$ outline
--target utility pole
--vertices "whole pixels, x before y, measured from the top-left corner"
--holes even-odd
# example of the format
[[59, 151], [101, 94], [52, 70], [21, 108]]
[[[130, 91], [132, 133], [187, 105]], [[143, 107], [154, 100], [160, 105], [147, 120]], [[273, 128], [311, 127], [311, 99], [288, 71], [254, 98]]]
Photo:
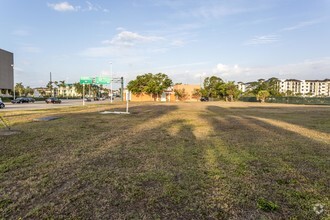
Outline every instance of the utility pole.
[[13, 98], [15, 101], [16, 96], [15, 98], [15, 74], [14, 70], [15, 72], [14, 68], [14, 64], [11, 64], [11, 65], [13, 69]]
[[123, 94], [124, 84], [124, 80], [122, 76], [121, 79], [121, 101], [125, 100], [123, 99], [123, 95], [124, 93]]

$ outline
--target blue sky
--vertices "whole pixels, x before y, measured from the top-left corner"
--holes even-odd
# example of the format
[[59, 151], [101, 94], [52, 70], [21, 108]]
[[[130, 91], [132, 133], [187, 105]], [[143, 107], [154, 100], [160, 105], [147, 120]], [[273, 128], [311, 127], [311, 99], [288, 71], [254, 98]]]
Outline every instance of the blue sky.
[[216, 75], [227, 81], [231, 80], [247, 82], [263, 78], [277, 77], [281, 79], [289, 78], [304, 79], [319, 79], [330, 78], [330, 0], [167, 0], [91, 0], [87, 1], [69, 0], [65, 1], [41, 0], [0, 0], [0, 48], [13, 52], [15, 60], [15, 81], [33, 87], [46, 85], [51, 71], [54, 80], [64, 80], [69, 83], [79, 81], [80, 76], [109, 76], [111, 63], [114, 77], [122, 76], [128, 81], [140, 74], [161, 72], [167, 74], [176, 82], [197, 84], [206, 76]]

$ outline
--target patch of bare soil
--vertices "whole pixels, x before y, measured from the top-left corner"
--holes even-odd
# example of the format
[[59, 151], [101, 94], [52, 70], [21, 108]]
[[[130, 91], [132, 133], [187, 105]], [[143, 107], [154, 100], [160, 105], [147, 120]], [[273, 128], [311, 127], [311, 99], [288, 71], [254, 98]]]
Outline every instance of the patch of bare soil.
[[16, 130], [15, 130], [4, 129], [0, 130], [0, 136], [8, 136], [17, 134], [22, 133], [20, 131]]

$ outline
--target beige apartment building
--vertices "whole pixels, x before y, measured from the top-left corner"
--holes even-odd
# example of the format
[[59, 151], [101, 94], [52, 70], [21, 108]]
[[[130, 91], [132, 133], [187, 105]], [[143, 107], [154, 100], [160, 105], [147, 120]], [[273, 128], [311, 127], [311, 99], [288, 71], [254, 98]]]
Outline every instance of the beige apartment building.
[[[277, 86], [280, 93], [288, 94], [293, 95], [300, 95], [304, 97], [306, 96], [313, 97], [330, 97], [330, 79], [318, 80], [306, 80], [288, 79], [278, 80], [278, 84]], [[238, 82], [237, 85], [238, 89], [243, 92], [246, 92], [253, 89], [251, 86], [251, 83]]]
[[43, 87], [34, 88], [34, 95], [35, 97], [40, 96], [54, 96], [55, 93], [56, 95], [57, 96], [61, 97], [76, 98], [81, 97], [81, 94], [77, 93], [74, 85], [72, 84], [66, 84], [66, 86], [64, 87], [54, 87], [52, 91], [49, 88]]
[[286, 92], [291, 91], [293, 95], [311, 96], [316, 97], [325, 96], [329, 97], [330, 95], [330, 79], [320, 80], [301, 80], [291, 79], [288, 79], [284, 80], [280, 80], [279, 83], [279, 92], [284, 93], [288, 93]]

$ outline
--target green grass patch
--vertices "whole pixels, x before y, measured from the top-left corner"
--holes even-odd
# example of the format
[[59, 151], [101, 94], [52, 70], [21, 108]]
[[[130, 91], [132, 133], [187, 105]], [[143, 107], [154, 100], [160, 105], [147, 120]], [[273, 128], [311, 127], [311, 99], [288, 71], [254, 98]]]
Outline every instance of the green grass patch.
[[271, 201], [269, 201], [263, 198], [259, 198], [261, 199], [258, 199], [257, 203], [257, 207], [262, 210], [266, 212], [271, 212], [275, 211], [279, 209], [279, 205], [278, 205], [275, 203]]
[[[329, 217], [329, 171], [330, 143], [326, 142], [330, 129], [330, 109], [325, 107], [277, 105], [275, 104], [210, 102], [206, 103], [153, 104], [153, 103], [132, 104], [129, 115], [103, 115], [98, 112], [105, 110], [120, 110], [125, 108], [124, 104], [102, 105], [34, 111], [5, 112], [6, 117], [13, 123], [13, 129], [20, 130], [20, 134], [9, 136], [0, 136], [0, 219], [173, 219], [325, 219]], [[48, 122], [32, 122], [33, 118], [52, 115], [61, 116], [61, 119]], [[325, 210], [319, 215], [314, 210], [315, 203]]]

